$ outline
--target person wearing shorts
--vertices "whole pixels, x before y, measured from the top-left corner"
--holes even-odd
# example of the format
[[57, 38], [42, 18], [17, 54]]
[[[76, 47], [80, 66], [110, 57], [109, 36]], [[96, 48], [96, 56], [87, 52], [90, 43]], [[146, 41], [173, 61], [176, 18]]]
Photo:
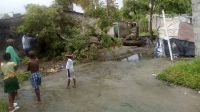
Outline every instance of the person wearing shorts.
[[66, 66], [68, 81], [67, 87], [69, 90], [70, 86], [70, 82], [73, 80], [74, 85], [71, 87], [76, 88], [76, 81], [74, 73], [74, 69], [73, 64], [74, 63], [72, 59], [73, 59], [73, 56], [71, 55], [67, 55], [68, 60], [67, 61]]
[[29, 52], [30, 62], [29, 61], [28, 66], [27, 70], [31, 72], [31, 74], [30, 81], [33, 88], [34, 88], [37, 99], [37, 101], [40, 103], [41, 102], [40, 93], [41, 79], [41, 75], [39, 71], [39, 61], [36, 56], [34, 52], [32, 51]]
[[11, 61], [11, 55], [9, 53], [5, 53], [3, 56], [4, 61], [5, 62], [1, 63], [1, 69], [3, 73], [4, 77], [3, 81], [4, 85], [4, 92], [8, 94], [9, 108], [9, 112], [13, 112], [19, 109], [19, 106], [18, 108], [17, 103], [14, 103], [17, 93], [17, 91], [19, 88], [19, 84], [18, 80], [16, 76], [16, 72], [17, 66], [14, 62]]

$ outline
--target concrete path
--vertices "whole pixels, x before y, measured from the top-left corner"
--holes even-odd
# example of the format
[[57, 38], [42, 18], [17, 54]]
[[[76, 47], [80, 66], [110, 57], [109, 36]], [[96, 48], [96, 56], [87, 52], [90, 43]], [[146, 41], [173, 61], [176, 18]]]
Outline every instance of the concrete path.
[[47, 77], [43, 78], [42, 92], [42, 96], [43, 102], [41, 105], [35, 104], [35, 97], [29, 83], [27, 81], [23, 86], [19, 93], [19, 99], [18, 103], [20, 104], [21, 108], [18, 112], [200, 112], [200, 95], [195, 91], [188, 89], [180, 87], [173, 86], [169, 86], [163, 82], [156, 79], [157, 78], [151, 74], [156, 74], [167, 67], [172, 63], [164, 59], [153, 60], [143, 61], [138, 63], [124, 62], [115, 62], [111, 61], [107, 62], [95, 62], [87, 64], [80, 65], [76, 67], [76, 75], [78, 83], [78, 88], [66, 89], [66, 76], [64, 71]]

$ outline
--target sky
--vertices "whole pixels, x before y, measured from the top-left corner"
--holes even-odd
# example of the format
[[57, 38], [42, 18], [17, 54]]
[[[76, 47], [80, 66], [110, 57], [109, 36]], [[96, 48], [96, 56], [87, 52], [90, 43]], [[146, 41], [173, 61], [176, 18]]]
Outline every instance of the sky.
[[[26, 5], [31, 3], [36, 4], [44, 5], [49, 6], [53, 3], [54, 0], [1, 0], [0, 5], [0, 15], [2, 15], [6, 13], [10, 14], [15, 13], [25, 13], [25, 7]], [[78, 6], [74, 5], [74, 10], [78, 12], [83, 12], [83, 10]], [[120, 8], [122, 5], [122, 1], [124, 0], [116, 0], [116, 1], [119, 5]]]

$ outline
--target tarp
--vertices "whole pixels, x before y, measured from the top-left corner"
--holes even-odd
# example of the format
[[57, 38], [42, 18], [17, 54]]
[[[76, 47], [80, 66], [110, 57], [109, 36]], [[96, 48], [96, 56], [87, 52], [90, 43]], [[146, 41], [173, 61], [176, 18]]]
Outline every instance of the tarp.
[[177, 39], [184, 40], [191, 42], [194, 42], [194, 33], [192, 24], [184, 22], [181, 22], [179, 25], [179, 29]]
[[[184, 41], [186, 40], [181, 40], [173, 38], [169, 40], [171, 41], [170, 42], [172, 46], [172, 52], [174, 56], [181, 57], [179, 56], [184, 57], [194, 57], [195, 55], [195, 46], [194, 42]], [[166, 56], [169, 56], [169, 53], [168, 44], [166, 40], [164, 40], [164, 49]]]
[[[181, 23], [175, 23], [172, 25], [168, 27], [168, 32], [170, 40], [171, 38], [175, 38], [181, 40], [189, 41], [190, 42], [194, 42], [194, 35], [193, 28], [192, 24], [187, 23], [183, 22], [179, 22]], [[166, 40], [167, 39], [168, 39], [166, 36], [164, 27], [161, 27], [159, 31], [159, 37]]]
[[[183, 18], [179, 17], [174, 17], [176, 18], [166, 18], [166, 25], [168, 33], [170, 39], [173, 38], [181, 40], [189, 41], [190, 42], [194, 42], [194, 36], [193, 27], [191, 23], [182, 17]], [[159, 34], [159, 38], [161, 38], [167, 40], [168, 38], [166, 36], [165, 28], [163, 22], [164, 21], [159, 21], [159, 25], [157, 26]]]
[[190, 24], [188, 19], [181, 18], [180, 20], [180, 17], [176, 17], [174, 18], [166, 18], [166, 24], [169, 37], [166, 37], [166, 34], [164, 26], [163, 21], [159, 21], [159, 24], [157, 28], [159, 28], [158, 33], [159, 31], [159, 38], [164, 42], [160, 43], [164, 45], [157, 45], [154, 50], [155, 54], [159, 54], [160, 52], [158, 51], [159, 47], [160, 49], [163, 48], [164, 52], [161, 52], [167, 56], [169, 56], [169, 51], [168, 46], [167, 39], [170, 39], [170, 41], [172, 49], [173, 56], [179, 56], [190, 57], [194, 57], [195, 55], [195, 49], [194, 36], [193, 27], [191, 23]]

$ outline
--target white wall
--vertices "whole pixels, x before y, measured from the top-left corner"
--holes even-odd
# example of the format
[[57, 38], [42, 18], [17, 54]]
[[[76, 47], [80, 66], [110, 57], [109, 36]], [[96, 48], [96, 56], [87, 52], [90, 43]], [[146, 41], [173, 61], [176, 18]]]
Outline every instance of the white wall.
[[193, 24], [195, 36], [195, 42], [196, 50], [195, 54], [198, 56], [200, 56], [200, 4], [199, 0], [192, 0], [192, 4], [193, 14]]

